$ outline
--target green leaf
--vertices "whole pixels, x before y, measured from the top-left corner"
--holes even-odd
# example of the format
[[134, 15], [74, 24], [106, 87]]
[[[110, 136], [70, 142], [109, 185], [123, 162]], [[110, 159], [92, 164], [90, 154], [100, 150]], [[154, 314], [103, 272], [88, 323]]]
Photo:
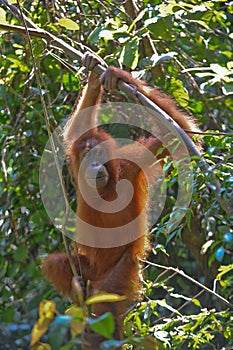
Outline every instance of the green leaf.
[[119, 58], [119, 62], [123, 65], [124, 65], [132, 69], [133, 70], [135, 69], [138, 63], [139, 56], [138, 47], [139, 43], [139, 39], [140, 38], [136, 37], [135, 38], [128, 40], [124, 46], [122, 50]]
[[108, 312], [95, 319], [88, 318], [88, 324], [93, 331], [103, 336], [108, 339], [110, 339], [112, 338], [115, 327], [115, 324], [113, 316], [110, 312]]
[[173, 17], [169, 15], [165, 17], [155, 17], [145, 21], [145, 25], [148, 29], [153, 37], [153, 38], [158, 39], [171, 40], [172, 36], [173, 22]]
[[5, 309], [1, 311], [1, 319], [3, 322], [7, 322], [12, 323], [14, 321], [15, 309], [13, 305], [12, 305], [10, 306], [9, 306]]
[[223, 87], [222, 88], [223, 93], [225, 96], [232, 95], [233, 95], [233, 82], [231, 83], [225, 83]]
[[78, 24], [72, 20], [67, 18], [63, 18], [59, 20], [58, 23], [60, 26], [64, 27], [68, 30], [79, 30], [80, 28]]
[[27, 246], [24, 246], [17, 248], [18, 249], [14, 252], [13, 256], [16, 261], [20, 261], [19, 262], [28, 258], [28, 248]]
[[171, 81], [171, 87], [170, 92], [174, 97], [178, 103], [178, 104], [184, 108], [186, 108], [188, 104], [189, 99], [189, 95], [187, 91], [184, 87], [182, 81], [178, 80], [179, 79], [172, 78]]
[[101, 27], [103, 26], [98, 26], [100, 27], [95, 28], [90, 34], [88, 38], [89, 43], [92, 45], [96, 43], [99, 39], [100, 32], [101, 32], [103, 28]]
[[67, 334], [68, 331], [70, 327], [70, 323], [72, 319], [72, 317], [67, 315], [58, 315], [50, 325], [49, 330], [48, 339], [49, 337], [49, 342], [54, 350], [60, 348], [66, 338]]

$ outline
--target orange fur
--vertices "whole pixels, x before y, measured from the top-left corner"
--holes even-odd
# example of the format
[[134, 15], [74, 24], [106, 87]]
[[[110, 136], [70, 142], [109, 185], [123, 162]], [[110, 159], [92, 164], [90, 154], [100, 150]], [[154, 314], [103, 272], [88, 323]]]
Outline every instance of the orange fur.
[[[145, 157], [143, 151], [134, 145], [124, 146], [119, 150], [113, 138], [104, 131], [97, 130], [95, 126], [95, 109], [91, 118], [92, 129], [77, 140], [75, 136], [79, 112], [92, 105], [98, 105], [102, 91], [99, 83], [99, 79], [95, 74], [91, 73], [82, 98], [75, 106], [73, 113], [64, 130], [64, 139], [67, 149], [67, 153], [71, 160], [71, 167], [74, 178], [77, 184], [77, 195], [78, 199], [77, 216], [86, 222], [96, 227], [112, 228], [122, 226], [134, 219], [142, 212], [147, 198], [147, 185], [143, 174], [134, 163], [118, 158], [126, 154], [132, 159]], [[139, 238], [132, 242], [122, 246], [110, 248], [96, 248], [78, 244], [78, 251], [73, 251], [73, 257], [78, 273], [80, 273], [77, 256], [79, 254], [84, 282], [90, 281], [90, 293], [95, 294], [98, 290], [127, 296], [127, 302], [105, 303], [95, 304], [91, 311], [97, 316], [111, 310], [115, 318], [116, 324], [115, 336], [117, 340], [122, 338], [122, 314], [126, 312], [128, 305], [133, 298], [137, 297], [140, 289], [140, 283], [138, 259], [146, 256], [149, 244], [145, 233], [147, 229], [147, 218], [144, 214], [135, 228]], [[106, 166], [109, 176], [109, 180], [100, 197], [110, 202], [116, 198], [116, 186], [119, 180], [126, 178], [131, 181], [134, 189], [133, 198], [126, 208], [116, 213], [104, 213], [100, 210], [94, 209], [86, 203], [79, 190], [77, 175], [79, 170], [81, 153], [90, 139], [99, 144], [104, 141], [109, 140], [112, 146], [105, 150], [113, 160], [109, 161]], [[114, 74], [114, 80], [121, 79], [126, 82], [137, 86], [138, 90], [148, 97], [171, 116], [182, 128], [192, 130], [197, 129], [195, 121], [177, 109], [174, 101], [157, 89], [148, 89], [143, 82], [133, 79], [130, 74], [114, 67], [110, 67], [105, 74], [106, 78], [111, 80]], [[43, 273], [53, 284], [58, 290], [74, 299], [74, 295], [71, 287], [73, 275], [70, 268], [67, 254], [51, 254], [43, 263]], [[151, 138], [139, 140], [142, 144], [154, 152], [162, 145], [157, 139]], [[99, 344], [103, 339], [98, 340], [97, 344], [88, 337], [88, 341], [92, 344], [88, 347], [83, 345], [83, 349], [99, 349]], [[92, 195], [92, 190], [85, 184], [85, 195]], [[82, 123], [90, 123], [90, 119]], [[81, 181], [85, 181], [83, 173]]]

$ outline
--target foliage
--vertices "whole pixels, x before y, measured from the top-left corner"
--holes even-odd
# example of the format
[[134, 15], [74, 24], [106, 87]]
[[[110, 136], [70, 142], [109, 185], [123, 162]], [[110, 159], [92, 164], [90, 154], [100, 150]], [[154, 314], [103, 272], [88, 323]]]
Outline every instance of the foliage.
[[[232, 297], [232, 263], [233, 235], [232, 226], [233, 160], [233, 54], [232, 50], [233, 32], [233, 10], [231, 2], [194, 0], [190, 1], [161, 0], [135, 2], [136, 8], [132, 7], [132, 1], [121, 2], [117, 1], [45, 2], [21, 0], [22, 10], [33, 22], [65, 40], [84, 52], [89, 48], [98, 53], [109, 64], [117, 65], [132, 70], [134, 76], [147, 80], [152, 85], [157, 85], [175, 97], [182, 108], [196, 116], [202, 130], [213, 132], [205, 135], [204, 155], [208, 164], [208, 170], [204, 173], [196, 161], [194, 190], [192, 204], [184, 223], [168, 235], [164, 230], [171, 211], [166, 212], [153, 229], [154, 247], [149, 259], [170, 266], [178, 266], [197, 281], [207, 285], [211, 288], [214, 279], [214, 290], [228, 300]], [[66, 349], [77, 348], [80, 343], [80, 328], [84, 319], [80, 310], [72, 314], [64, 315], [70, 301], [60, 298], [40, 276], [41, 259], [49, 252], [64, 250], [60, 233], [51, 223], [45, 211], [40, 197], [38, 173], [42, 153], [48, 138], [39, 89], [27, 38], [18, 33], [1, 30], [0, 35], [0, 72], [1, 164], [0, 179], [1, 199], [0, 287], [1, 349], [26, 349], [35, 336], [31, 328], [43, 322], [37, 337], [46, 345], [34, 344], [39, 349], [61, 348]], [[215, 295], [210, 294], [185, 277], [148, 265], [145, 271], [145, 299], [133, 308], [125, 321], [125, 349], [186, 349], [233, 348], [232, 311]], [[52, 130], [66, 120], [86, 77], [84, 69], [76, 62], [72, 62], [51, 43], [48, 47], [40, 38], [31, 38], [33, 53], [40, 72], [40, 79]], [[103, 345], [106, 350], [116, 345], [111, 337], [113, 326], [111, 316], [107, 314], [100, 320], [89, 321], [89, 325], [98, 333], [103, 334], [104, 324], [108, 324], [108, 341]], [[176, 198], [175, 169], [167, 181], [169, 196], [167, 200], [168, 208], [172, 206]], [[0, 22], [15, 25], [22, 24], [1, 4], [0, 11]], [[53, 314], [47, 318], [38, 314], [38, 305], [49, 305], [47, 299], [54, 301]], [[213, 174], [221, 184], [220, 195], [223, 207], [217, 199], [213, 182]], [[193, 225], [192, 216], [195, 212], [195, 221], [201, 225], [196, 229]], [[198, 253], [193, 249], [198, 238]], [[191, 229], [185, 241], [185, 229]], [[73, 337], [70, 342], [70, 332]]]

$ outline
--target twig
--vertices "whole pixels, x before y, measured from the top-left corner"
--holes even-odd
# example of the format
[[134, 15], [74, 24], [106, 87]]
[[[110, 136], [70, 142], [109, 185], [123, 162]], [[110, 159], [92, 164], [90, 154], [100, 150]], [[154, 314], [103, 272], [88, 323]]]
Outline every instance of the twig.
[[141, 260], [145, 263], [158, 268], [163, 269], [167, 271], [171, 271], [176, 273], [182, 276], [203, 289], [207, 292], [213, 295], [224, 303], [230, 308], [233, 309], [233, 304], [231, 303], [226, 299], [214, 291], [210, 289], [204, 285], [194, 279], [185, 273], [184, 271], [177, 268], [172, 267], [168, 266], [164, 266], [159, 264], [153, 263], [149, 261], [145, 260]]
[[233, 133], [222, 132], [206, 131], [195, 131], [185, 130], [184, 128], [184, 131], [188, 133], [200, 135], [213, 136], [226, 136], [233, 137]]

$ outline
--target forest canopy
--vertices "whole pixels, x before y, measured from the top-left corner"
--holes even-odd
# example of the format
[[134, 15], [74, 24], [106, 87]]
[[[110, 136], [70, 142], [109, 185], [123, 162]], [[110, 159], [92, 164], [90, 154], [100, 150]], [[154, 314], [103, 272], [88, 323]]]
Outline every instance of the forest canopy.
[[[191, 204], [180, 224], [174, 228], [167, 227], [170, 217], [182, 215], [175, 210], [178, 173], [175, 167], [170, 172], [170, 163], [165, 164], [167, 193], [166, 207], [151, 231], [152, 250], [145, 265], [143, 280], [143, 298], [132, 306], [125, 320], [124, 349], [233, 349], [233, 302], [232, 298], [233, 284], [233, 96], [233, 3], [229, 1], [178, 1], [174, 0], [134, 1], [91, 1], [11, 1], [12, 7], [2, 0], [0, 4], [0, 88], [1, 154], [0, 185], [1, 192], [0, 227], [1, 236], [0, 251], [0, 308], [1, 330], [0, 349], [25, 349], [30, 347], [34, 349], [80, 349], [80, 333], [87, 322], [93, 331], [109, 338], [103, 348], [110, 349], [118, 345], [112, 338], [114, 323], [110, 313], [98, 320], [87, 318], [84, 310], [70, 305], [70, 300], [59, 295], [41, 275], [41, 262], [48, 253], [65, 251], [61, 231], [54, 226], [43, 205], [39, 180], [39, 171], [43, 152], [50, 133], [64, 124], [71, 112], [77, 96], [85, 85], [87, 78], [87, 72], [78, 59], [74, 59], [54, 41], [43, 39], [39, 30], [44, 30], [83, 54], [87, 51], [95, 52], [108, 65], [120, 67], [171, 95], [186, 113], [194, 115], [202, 131], [203, 145], [203, 158], [208, 166], [205, 172], [200, 165], [201, 159], [192, 159], [194, 178]], [[111, 124], [108, 131], [115, 137], [134, 136], [139, 130]], [[64, 168], [63, 177], [69, 192], [70, 205], [73, 209], [76, 204], [73, 186], [68, 171]], [[110, 96], [106, 94], [105, 99], [130, 101], [124, 93], [115, 93]], [[35, 35], [27, 33], [25, 27], [30, 29], [30, 22], [34, 25]], [[214, 178], [221, 185], [218, 190], [213, 183]], [[14, 5], [19, 11], [19, 17], [14, 11]], [[194, 134], [193, 141], [197, 140], [200, 135]], [[22, 13], [29, 21], [22, 20]]]

